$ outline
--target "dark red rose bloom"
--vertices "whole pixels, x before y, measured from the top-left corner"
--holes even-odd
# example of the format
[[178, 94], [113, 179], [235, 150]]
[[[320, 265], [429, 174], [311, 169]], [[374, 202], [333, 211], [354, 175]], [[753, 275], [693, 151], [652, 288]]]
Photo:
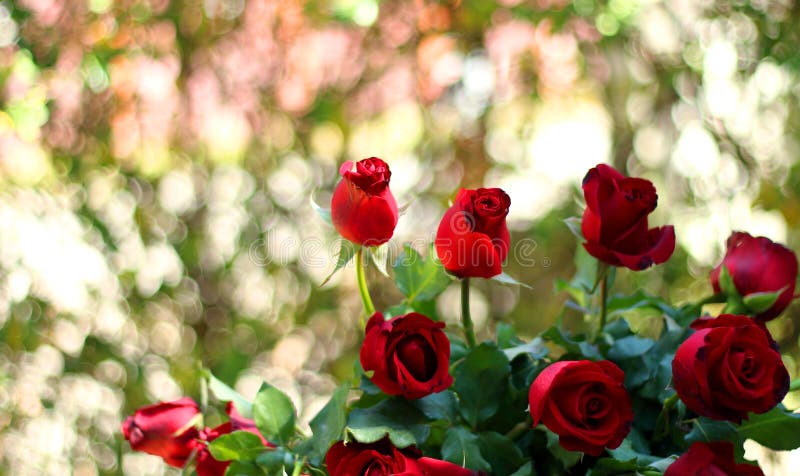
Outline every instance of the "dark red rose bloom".
[[583, 180], [583, 189], [586, 206], [582, 220], [582, 231], [585, 241], [583, 245], [589, 254], [601, 261], [614, 266], [623, 266], [636, 271], [646, 269], [652, 265], [665, 262], [672, 255], [675, 245], [675, 234], [672, 225], [648, 229], [648, 216], [657, 206], [657, 196], [655, 188], [651, 182], [642, 178], [626, 177], [610, 166], [604, 164], [600, 164], [588, 172]]
[[719, 277], [722, 265], [726, 267], [739, 294], [743, 297], [754, 293], [775, 292], [784, 289], [774, 304], [767, 310], [755, 316], [757, 320], [766, 321], [776, 317], [792, 302], [798, 271], [798, 262], [794, 252], [782, 245], [773, 242], [765, 237], [755, 237], [743, 232], [735, 232], [727, 239], [727, 251], [722, 263], [711, 272], [710, 279], [715, 292], [720, 293]]
[[435, 243], [437, 255], [447, 271], [459, 277], [475, 277], [490, 278], [501, 273], [502, 264], [508, 254], [510, 243], [510, 238], [506, 223], [506, 217], [509, 211], [510, 197], [500, 188], [480, 188], [476, 190], [460, 189], [454, 203], [445, 213], [438, 228]]
[[713, 442], [709, 443], [695, 442], [689, 449], [667, 468], [664, 476], [764, 476], [763, 472], [757, 465], [747, 464], [736, 464], [734, 457], [734, 448], [732, 442]]
[[232, 402], [228, 402], [226, 408], [230, 421], [222, 424], [212, 429], [206, 428], [200, 432], [199, 439], [206, 443], [198, 445], [198, 451], [196, 457], [196, 471], [199, 476], [223, 476], [231, 461], [219, 461], [214, 459], [206, 445], [221, 436], [237, 431], [247, 431], [256, 435], [261, 439], [265, 447], [275, 447], [261, 436], [257, 429], [254, 421], [243, 417], [239, 414]]
[[372, 382], [388, 395], [401, 395], [407, 399], [415, 399], [445, 390], [452, 384], [453, 380], [449, 373], [450, 342], [443, 330], [445, 323], [436, 322], [421, 314], [413, 313], [395, 317], [386, 321], [380, 312], [376, 312], [367, 323], [365, 339], [360, 351], [360, 361], [365, 371], [373, 371]]
[[700, 415], [719, 420], [728, 420], [738, 423], [747, 418], [748, 412], [763, 413], [773, 408], [783, 399], [789, 388], [789, 375], [770, 335], [764, 327], [746, 316], [723, 314], [716, 318], [700, 318], [690, 326], [698, 331], [680, 345], [673, 360], [673, 384], [679, 396], [689, 409]]
[[346, 444], [340, 441], [331, 446], [326, 455], [325, 462], [330, 476], [475, 476], [483, 474], [463, 468], [455, 464], [449, 462], [423, 457], [416, 447], [411, 447], [400, 449], [393, 446], [387, 437], [377, 442], [369, 444], [354, 442]]
[[387, 164], [379, 158], [373, 157], [356, 162], [354, 171], [352, 161], [345, 162], [339, 170], [343, 178], [333, 194], [331, 206], [331, 219], [336, 230], [346, 239], [357, 244], [369, 246], [377, 246], [386, 242], [391, 238], [398, 220], [398, 210], [396, 202], [389, 188], [389, 184], [391, 173]]
[[529, 397], [530, 411], [534, 426], [541, 422], [550, 430], [559, 435], [559, 444], [569, 451], [581, 451], [594, 456], [600, 455], [605, 448], [617, 448], [631, 429], [633, 415], [630, 398], [624, 386], [624, 372], [610, 361], [561, 361], [550, 365], [539, 374], [530, 387]]
[[139, 408], [133, 415], [126, 418], [122, 425], [122, 431], [125, 438], [130, 444], [133, 450], [140, 451], [162, 457], [168, 465], [182, 467], [195, 447], [198, 436], [198, 431], [195, 425], [200, 412], [198, 406], [191, 398], [186, 397], [170, 402], [164, 402]]

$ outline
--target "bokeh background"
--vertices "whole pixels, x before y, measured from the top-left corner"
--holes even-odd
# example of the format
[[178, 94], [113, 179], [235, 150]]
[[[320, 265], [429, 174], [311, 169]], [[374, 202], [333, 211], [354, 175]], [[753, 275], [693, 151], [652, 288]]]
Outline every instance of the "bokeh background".
[[[306, 422], [321, 406], [336, 382], [352, 375], [361, 308], [351, 267], [319, 287], [334, 265], [336, 234], [316, 215], [308, 198], [327, 206], [340, 162], [378, 155], [390, 163], [394, 195], [409, 206], [392, 241], [392, 255], [405, 240], [425, 251], [447, 202], [459, 186], [502, 186], [511, 196], [512, 240], [523, 243], [507, 272], [534, 287], [530, 291], [489, 282], [475, 283], [473, 308], [480, 335], [488, 337], [497, 321], [513, 322], [528, 337], [553, 323], [566, 297], [553, 293], [554, 279], [571, 277], [576, 242], [562, 220], [580, 213], [578, 184], [588, 168], [602, 161], [655, 182], [661, 200], [651, 222], [676, 225], [678, 249], [668, 264], [640, 273], [618, 273], [617, 291], [641, 287], [679, 303], [709, 295], [708, 273], [721, 257], [731, 229], [761, 234], [800, 250], [800, 3], [789, 0], [440, 0], [1, 0], [0, 5], [0, 475], [173, 475], [158, 458], [131, 452], [119, 433], [121, 419], [140, 405], [185, 395], [201, 398], [198, 371], [202, 365], [250, 397], [264, 378], [290, 394]], [[793, 377], [798, 376], [800, 304], [772, 324]], [[373, 269], [368, 276], [378, 308], [400, 300], [391, 282]], [[435, 311], [444, 320], [458, 319], [456, 286], [441, 295]], [[748, 456], [760, 456], [769, 475], [788, 474], [769, 461], [791, 462], [788, 455], [768, 455], [749, 445]]]

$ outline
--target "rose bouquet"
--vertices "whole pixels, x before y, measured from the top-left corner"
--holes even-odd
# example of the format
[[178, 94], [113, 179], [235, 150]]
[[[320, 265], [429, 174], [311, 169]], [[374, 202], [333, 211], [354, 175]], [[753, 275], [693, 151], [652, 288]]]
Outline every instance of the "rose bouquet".
[[[208, 372], [203, 377], [217, 400], [225, 402], [230, 421], [212, 429], [203, 427], [200, 407], [189, 398], [143, 407], [123, 423], [123, 433], [133, 449], [162, 457], [166, 464], [195, 471], [199, 475], [293, 475], [370, 476], [391, 475], [464, 476], [481, 474], [503, 476], [558, 475], [763, 475], [757, 464], [744, 460], [743, 440], [750, 439], [775, 450], [800, 448], [800, 417], [780, 404], [787, 393], [800, 387], [790, 376], [765, 322], [778, 316], [793, 300], [798, 264], [794, 252], [765, 238], [737, 232], [728, 240], [727, 255], [710, 276], [712, 290], [706, 299], [676, 306], [641, 289], [629, 295], [611, 293], [617, 268], [638, 272], [669, 260], [676, 244], [673, 226], [650, 227], [648, 217], [657, 205], [657, 193], [651, 181], [627, 176], [602, 163], [588, 171], [582, 185], [586, 205], [582, 218], [567, 220], [580, 240], [578, 271], [572, 281], [558, 281], [556, 289], [569, 295], [566, 306], [582, 316], [586, 331], [570, 332], [558, 324], [529, 340], [521, 339], [509, 325], [498, 324], [493, 339], [477, 343], [469, 310], [470, 278], [495, 279], [510, 285], [520, 285], [502, 270], [512, 242], [505, 222], [512, 199], [499, 188], [460, 190], [441, 220], [433, 245], [426, 257], [407, 244], [393, 263], [393, 278], [405, 301], [385, 309], [374, 309], [363, 269], [367, 256], [380, 257], [379, 247], [391, 239], [400, 213], [389, 187], [391, 174], [387, 163], [375, 157], [343, 165], [330, 210], [320, 210], [344, 238], [334, 272], [354, 259], [363, 307], [363, 340], [354, 380], [342, 383], [310, 424], [310, 435], [298, 429], [292, 400], [266, 382], [251, 403]], [[462, 293], [461, 327], [448, 327], [436, 319], [434, 301], [454, 279], [460, 280]]]

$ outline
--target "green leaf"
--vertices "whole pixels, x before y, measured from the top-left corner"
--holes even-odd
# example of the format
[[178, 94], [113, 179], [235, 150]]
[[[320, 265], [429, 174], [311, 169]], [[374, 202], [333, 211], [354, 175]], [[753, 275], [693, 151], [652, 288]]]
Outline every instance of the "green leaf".
[[644, 354], [648, 351], [655, 345], [655, 341], [652, 339], [635, 336], [627, 336], [615, 341], [608, 353], [608, 357], [614, 360], [626, 359], [640, 356]]
[[621, 461], [614, 458], [600, 458], [586, 475], [588, 476], [603, 476], [624, 475], [637, 474], [640, 467], [635, 459], [628, 461]]
[[609, 454], [616, 460], [621, 461], [636, 461], [639, 465], [646, 466], [661, 458], [648, 454], [640, 453], [633, 448], [632, 442], [629, 438], [625, 438], [618, 448], [608, 450]]
[[752, 293], [743, 297], [743, 303], [748, 309], [754, 313], [761, 313], [766, 311], [773, 306], [780, 296], [789, 286], [785, 286], [778, 291], [770, 292], [762, 292]]
[[460, 397], [460, 412], [470, 426], [475, 427], [480, 423], [490, 418], [497, 412], [502, 394], [507, 391], [508, 385], [507, 379], [510, 372], [509, 360], [503, 352], [491, 344], [484, 343], [471, 350], [456, 368], [453, 376], [455, 381], [453, 388]]
[[262, 441], [257, 435], [246, 431], [236, 431], [231, 433], [222, 435], [212, 441], [208, 446], [209, 450], [214, 458], [219, 461], [242, 460], [254, 460], [258, 455], [267, 450]]
[[531, 462], [529, 461], [522, 466], [509, 476], [536, 476]]
[[256, 463], [271, 474], [282, 471], [286, 468], [290, 468], [294, 466], [295, 457], [292, 453], [283, 448], [279, 447], [263, 453], [256, 458]]
[[449, 422], [455, 421], [458, 405], [458, 401], [454, 393], [450, 390], [446, 390], [441, 392], [429, 395], [420, 399], [410, 402], [431, 420], [445, 420]]
[[510, 361], [522, 354], [527, 354], [536, 359], [542, 359], [548, 354], [548, 350], [542, 338], [540, 337], [536, 337], [527, 343], [513, 347], [505, 349], [503, 351], [509, 361]]
[[310, 196], [310, 202], [311, 206], [323, 220], [327, 223], [332, 226], [331, 210], [327, 208], [322, 207], [316, 203], [313, 196]]
[[357, 441], [363, 443], [371, 443], [379, 440], [387, 435], [394, 445], [401, 448], [416, 444], [424, 443], [430, 432], [429, 420], [420, 410], [404, 399], [398, 398], [390, 398], [368, 408], [355, 408], [349, 414], [345, 430]]
[[387, 269], [387, 264], [389, 256], [389, 246], [385, 244], [377, 247], [370, 247], [366, 248], [367, 254], [369, 255], [370, 259], [376, 267], [385, 277], [389, 277]]
[[254, 399], [253, 406], [253, 416], [257, 427], [262, 435], [269, 441], [284, 446], [294, 434], [296, 417], [295, 409], [290, 399], [278, 389], [265, 383]]
[[435, 257], [435, 253], [431, 244], [427, 259], [423, 259], [419, 253], [409, 244], [404, 244], [403, 251], [392, 266], [397, 287], [406, 298], [408, 304], [417, 301], [428, 301], [433, 299], [445, 290], [452, 280], [446, 273], [442, 265]]
[[564, 222], [572, 233], [579, 241], [583, 242], [584, 238], [582, 232], [582, 221], [581, 217], [570, 217], [563, 220]]
[[783, 451], [792, 450], [800, 447], [800, 414], [788, 412], [782, 404], [768, 412], [761, 414], [750, 414], [749, 419], [740, 425], [739, 432], [742, 438], [754, 440], [760, 444], [774, 450]]
[[515, 445], [514, 441], [499, 433], [491, 431], [483, 432], [478, 435], [478, 445], [480, 449], [480, 454], [489, 462], [493, 474], [498, 474], [503, 475], [512, 473], [518, 468], [525, 463], [525, 458], [521, 450]]
[[705, 417], [698, 417], [693, 422], [692, 430], [684, 436], [687, 443], [702, 442], [709, 442], [726, 440], [730, 440], [737, 432], [735, 425], [730, 422], [713, 420]]
[[597, 346], [585, 341], [577, 341], [572, 339], [567, 333], [556, 326], [552, 326], [542, 333], [541, 336], [545, 341], [549, 341], [563, 348], [570, 354], [587, 358], [593, 360], [603, 360], [602, 354], [598, 351]]
[[524, 283], [518, 281], [514, 278], [504, 272], [503, 272], [498, 275], [492, 277], [491, 279], [499, 282], [504, 284], [508, 284], [520, 286], [524, 287], [528, 289], [533, 289], [533, 287]]
[[[575, 451], [570, 451], [563, 448], [559, 443], [559, 436], [548, 429], [545, 429], [547, 440], [547, 448], [550, 454], [558, 460], [564, 469], [568, 469], [574, 466], [579, 462], [583, 455], [583, 453]], [[541, 424], [540, 428], [544, 428]]]
[[340, 249], [337, 257], [337, 261], [333, 271], [324, 279], [320, 286], [324, 286], [331, 279], [333, 275], [345, 266], [356, 254], [358, 246], [345, 239], [340, 240]]
[[233, 403], [237, 411], [245, 418], [253, 418], [252, 405], [246, 398], [229, 386], [214, 376], [210, 371], [204, 370], [203, 372], [208, 381], [209, 388], [214, 396], [219, 400], [225, 402], [229, 401]]
[[263, 476], [265, 473], [257, 465], [250, 462], [244, 461], [232, 460], [225, 472], [225, 476]]
[[719, 282], [718, 280], [721, 291], [728, 296], [739, 296], [739, 293], [735, 286], [733, 279], [729, 271], [725, 265], [720, 266]]
[[331, 398], [310, 422], [309, 425], [312, 431], [312, 437], [305, 441], [303, 443], [299, 449], [303, 454], [313, 457], [318, 460], [321, 460], [333, 442], [337, 441], [341, 438], [346, 422], [346, 408], [347, 398], [349, 391], [349, 384], [341, 384], [334, 392]]
[[479, 471], [490, 472], [492, 468], [489, 463], [482, 457], [477, 436], [464, 427], [451, 427], [445, 435], [441, 450], [443, 459], [466, 468]]

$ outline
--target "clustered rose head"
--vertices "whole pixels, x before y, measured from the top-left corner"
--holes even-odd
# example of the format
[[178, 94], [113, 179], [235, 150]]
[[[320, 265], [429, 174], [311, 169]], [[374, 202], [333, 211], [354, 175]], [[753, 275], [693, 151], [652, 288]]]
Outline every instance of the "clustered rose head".
[[780, 293], [777, 299], [772, 306], [754, 316], [758, 320], [765, 321], [775, 318], [786, 309], [793, 299], [798, 271], [798, 262], [795, 254], [791, 250], [764, 237], [755, 237], [743, 232], [735, 232], [727, 239], [727, 252], [721, 263], [711, 273], [710, 278], [715, 293], [721, 293], [720, 276], [722, 268], [726, 268], [739, 295], [743, 297], [757, 293]]
[[443, 331], [444, 323], [434, 321], [419, 313], [411, 313], [395, 317], [387, 321], [380, 312], [376, 312], [367, 323], [366, 334], [360, 353], [360, 360], [364, 370], [375, 372], [371, 378], [372, 382], [388, 395], [400, 395], [408, 399], [416, 399], [445, 390], [452, 384], [453, 380], [449, 373], [450, 344], [449, 340]]
[[435, 245], [437, 254], [445, 269], [459, 278], [472, 277], [489, 278], [501, 274], [503, 261], [507, 258], [510, 245], [510, 237], [506, 223], [510, 205], [510, 197], [500, 188], [480, 188], [475, 190], [461, 189], [458, 193], [454, 203], [444, 214], [437, 231]]
[[672, 225], [648, 229], [648, 215], [657, 207], [657, 198], [656, 189], [650, 181], [644, 179], [624, 176], [614, 168], [601, 163], [588, 171], [582, 185], [586, 206], [582, 220], [581, 229], [585, 241], [583, 245], [589, 254], [608, 265], [623, 266], [636, 271], [667, 261], [674, 251], [675, 243], [675, 233]]
[[677, 351], [672, 364], [674, 387], [679, 396], [689, 409], [700, 415], [719, 420], [728, 420], [739, 423], [748, 417], [748, 412], [763, 413], [773, 409], [783, 398], [789, 390], [789, 376], [774, 342], [766, 329], [755, 321], [745, 316], [724, 314], [716, 318], [699, 318], [690, 325], [697, 331], [681, 344]]
[[139, 408], [135, 413], [123, 422], [122, 431], [125, 439], [129, 441], [132, 449], [159, 456], [168, 464], [175, 467], [184, 467], [193, 453], [198, 476], [223, 476], [230, 463], [215, 460], [206, 445], [224, 434], [242, 430], [258, 435], [266, 447], [273, 447], [259, 434], [253, 421], [242, 417], [230, 401], [225, 408], [230, 420], [214, 428], [196, 428], [202, 416], [196, 403], [191, 398], [186, 397], [170, 402], [163, 402]]
[[709, 443], [699, 442], [692, 444], [688, 451], [681, 456], [666, 469], [664, 476], [765, 476], [759, 466], [748, 464], [737, 464], [734, 457], [734, 448], [732, 443], [727, 442], [713, 442]]
[[559, 361], [548, 366], [536, 377], [529, 390], [530, 413], [535, 427], [540, 421], [550, 430], [559, 436], [559, 444], [567, 450], [584, 452], [594, 456], [600, 455], [605, 448], [617, 448], [630, 431], [633, 419], [631, 400], [624, 386], [624, 372], [611, 361]]
[[346, 239], [359, 245], [378, 246], [388, 241], [392, 236], [398, 220], [398, 208], [394, 197], [389, 188], [391, 173], [388, 165], [380, 158], [372, 157], [356, 162], [346, 162], [340, 167], [341, 180], [334, 192], [331, 204], [331, 220], [337, 231]]
[[387, 437], [374, 443], [367, 444], [355, 442], [345, 443], [340, 441], [336, 443], [328, 450], [325, 461], [330, 476], [486, 476], [482, 473], [466, 469], [452, 463], [422, 456], [421, 452], [414, 446], [398, 449], [390, 442]]

